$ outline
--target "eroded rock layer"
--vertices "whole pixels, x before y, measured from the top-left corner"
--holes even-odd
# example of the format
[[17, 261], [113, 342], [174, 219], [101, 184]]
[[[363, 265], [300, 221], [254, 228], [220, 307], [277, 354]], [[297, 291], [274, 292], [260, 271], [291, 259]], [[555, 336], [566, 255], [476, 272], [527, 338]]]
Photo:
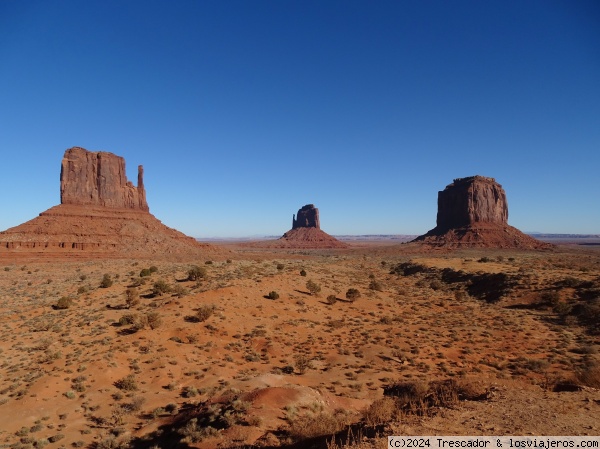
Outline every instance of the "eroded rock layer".
[[138, 183], [137, 187], [127, 180], [126, 175], [124, 158], [108, 152], [91, 152], [79, 147], [74, 147], [67, 150], [64, 155], [61, 167], [60, 184], [61, 204], [84, 205], [89, 205], [149, 211], [143, 181], [143, 167], [138, 165]]
[[508, 225], [508, 207], [505, 191], [494, 179], [481, 176], [466, 177], [456, 179], [443, 190], [438, 193], [438, 203], [437, 226], [433, 229], [413, 241], [422, 242], [431, 246], [452, 248], [469, 247], [540, 249], [550, 248], [553, 246], [537, 240]]
[[296, 215], [293, 216], [292, 229], [305, 228], [315, 228], [320, 229], [319, 210], [313, 204], [309, 204], [304, 206], [297, 212], [297, 218]]
[[83, 148], [75, 147], [66, 151], [62, 162], [60, 183], [61, 195], [61, 204], [40, 213], [38, 217], [0, 233], [0, 255], [29, 253], [44, 254], [50, 257], [58, 254], [82, 257], [98, 255], [102, 257], [128, 257], [165, 256], [171, 258], [201, 257], [206, 254], [214, 255], [227, 252], [219, 247], [200, 243], [178, 231], [166, 226], [149, 212], [143, 182], [143, 168], [139, 167], [137, 188], [126, 180], [124, 159], [111, 153], [103, 152], [89, 152]]

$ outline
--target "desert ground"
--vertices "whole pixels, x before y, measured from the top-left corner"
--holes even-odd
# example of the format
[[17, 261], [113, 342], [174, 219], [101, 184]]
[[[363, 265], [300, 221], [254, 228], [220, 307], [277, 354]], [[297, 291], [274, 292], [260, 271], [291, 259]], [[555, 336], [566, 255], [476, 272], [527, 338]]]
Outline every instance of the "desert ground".
[[238, 242], [223, 245], [228, 251], [194, 260], [138, 259], [4, 253], [0, 259], [0, 446], [13, 448], [89, 448], [385, 447], [388, 435], [600, 435], [600, 246], [560, 245], [545, 251], [492, 250], [426, 250], [420, 245], [366, 241], [349, 243], [348, 249], [312, 250], [261, 248]]

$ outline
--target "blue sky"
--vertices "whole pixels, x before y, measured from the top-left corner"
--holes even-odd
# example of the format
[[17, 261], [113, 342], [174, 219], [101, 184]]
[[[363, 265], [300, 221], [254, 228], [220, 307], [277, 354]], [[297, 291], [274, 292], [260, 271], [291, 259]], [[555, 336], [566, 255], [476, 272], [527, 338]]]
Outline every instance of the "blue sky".
[[495, 178], [507, 191], [510, 224], [523, 230], [560, 233], [600, 233], [600, 4], [596, 1], [444, 1], [162, 1], [32, 1], [0, 0], [0, 148], [2, 152], [0, 183], [0, 230], [18, 225], [59, 202], [59, 171], [64, 150], [73, 146], [125, 156], [129, 178], [135, 183], [138, 163], [144, 165], [147, 194], [151, 212], [164, 223], [195, 237], [278, 235], [290, 229], [292, 214], [305, 204], [313, 203], [320, 209], [322, 229], [332, 234], [421, 234], [435, 226], [437, 193], [455, 178], [478, 174]]

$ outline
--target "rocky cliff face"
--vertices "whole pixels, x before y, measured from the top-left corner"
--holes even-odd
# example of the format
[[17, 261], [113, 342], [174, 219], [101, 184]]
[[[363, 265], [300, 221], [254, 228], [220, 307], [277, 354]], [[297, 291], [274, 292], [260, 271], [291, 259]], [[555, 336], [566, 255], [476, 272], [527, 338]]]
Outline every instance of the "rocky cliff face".
[[198, 242], [193, 238], [166, 226], [149, 212], [143, 182], [143, 168], [138, 168], [138, 187], [126, 180], [124, 159], [111, 153], [103, 152], [90, 152], [76, 146], [66, 151], [62, 161], [60, 181], [61, 204], [48, 209], [29, 221], [0, 233], [0, 257], [4, 253], [16, 254], [21, 253], [43, 255], [43, 257], [71, 258], [76, 257], [88, 258], [127, 257], [156, 257], [184, 260], [201, 257], [209, 253], [213, 255], [225, 254], [226, 250]]
[[508, 216], [508, 209], [505, 191], [494, 179], [480, 176], [455, 179], [454, 182], [438, 193], [437, 229], [446, 230], [471, 225], [482, 222], [488, 223], [507, 224]]
[[295, 214], [293, 217], [292, 229], [303, 228], [315, 228], [320, 229], [319, 211], [313, 204], [309, 204], [304, 206], [298, 211], [297, 216]]
[[125, 169], [125, 160], [121, 157], [108, 152], [91, 152], [79, 147], [74, 147], [66, 150], [62, 161], [60, 181], [61, 204], [101, 206], [115, 208], [133, 209], [148, 212], [149, 210], [146, 200], [146, 195], [143, 183], [143, 166], [138, 166], [138, 183], [137, 187], [127, 180]]
[[547, 249], [553, 246], [537, 240], [508, 225], [508, 209], [506, 195], [501, 185], [497, 183], [494, 179], [481, 176], [475, 176], [456, 179], [443, 190], [438, 193], [437, 227], [414, 240], [434, 247], [455, 248], [473, 247], [539, 249]]

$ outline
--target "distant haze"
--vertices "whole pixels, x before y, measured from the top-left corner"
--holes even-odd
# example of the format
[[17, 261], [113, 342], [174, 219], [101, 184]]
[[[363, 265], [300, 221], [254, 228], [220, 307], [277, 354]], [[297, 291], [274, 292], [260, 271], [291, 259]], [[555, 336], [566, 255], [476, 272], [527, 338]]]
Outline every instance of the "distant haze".
[[126, 159], [128, 179], [136, 183], [138, 164], [144, 165], [149, 211], [167, 225], [195, 237], [280, 236], [292, 227], [292, 215], [306, 203], [319, 207], [321, 230], [333, 235], [419, 235], [436, 226], [437, 192], [457, 178], [479, 174], [495, 178], [506, 190], [510, 224], [522, 230], [533, 229], [543, 233], [599, 234], [600, 226], [600, 5], [597, 1], [553, 2], [460, 1], [396, 2], [284, 1], [170, 2], [118, 1], [86, 2], [67, 0], [58, 2], [0, 2], [0, 85], [4, 86], [0, 108], [0, 144], [2, 158], [0, 231], [17, 225], [60, 203], [59, 172], [64, 150], [73, 146], [112, 152]]

